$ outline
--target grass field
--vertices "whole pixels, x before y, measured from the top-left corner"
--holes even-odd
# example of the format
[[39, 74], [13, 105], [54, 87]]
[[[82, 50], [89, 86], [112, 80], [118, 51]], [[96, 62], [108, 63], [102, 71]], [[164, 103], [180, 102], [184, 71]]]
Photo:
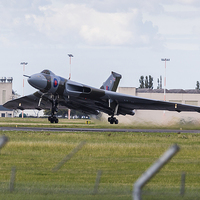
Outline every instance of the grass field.
[[[195, 122], [194, 123], [190, 121], [190, 122], [181, 121], [178, 123], [172, 123], [164, 125], [148, 123], [146, 122], [142, 123], [134, 122], [130, 122], [127, 124], [119, 122], [119, 124], [117, 125], [108, 123], [107, 119], [105, 119], [101, 121], [93, 119], [72, 119], [68, 120], [68, 119], [59, 118], [59, 123], [57, 124], [48, 122], [47, 118], [23, 118], [25, 119], [19, 118], [0, 118], [0, 128], [1, 126], [18, 127], [36, 127], [34, 126], [40, 127], [69, 128], [73, 126], [73, 127], [78, 128], [89, 128], [87, 127], [96, 128], [110, 128], [115, 129], [127, 128], [132, 129], [136, 128], [145, 129], [145, 128], [152, 129], [174, 129], [193, 130], [200, 129], [200, 124]], [[88, 124], [85, 122], [89, 121], [90, 123]]]
[[[143, 188], [143, 199], [200, 199], [200, 134], [154, 133], [112, 133], [90, 132], [33, 132], [1, 131], [0, 135], [6, 135], [10, 139], [6, 146], [1, 149], [0, 178], [0, 199], [95, 199], [132, 199], [132, 192], [133, 184], [144, 171], [173, 144], [177, 143], [181, 148], [180, 152]], [[78, 145], [83, 141], [87, 142], [80, 150], [57, 171], [53, 173], [52, 169]], [[186, 172], [185, 194], [184, 197], [180, 196], [180, 181], [182, 172]], [[14, 191], [10, 192], [11, 167], [16, 167], [16, 174]], [[98, 192], [93, 193], [98, 170], [102, 171]], [[23, 121], [0, 121], [2, 123], [18, 123], [19, 126]], [[25, 121], [22, 123], [35, 123], [36, 125], [41, 122], [34, 119], [31, 121]], [[80, 122], [84, 125], [84, 120]]]

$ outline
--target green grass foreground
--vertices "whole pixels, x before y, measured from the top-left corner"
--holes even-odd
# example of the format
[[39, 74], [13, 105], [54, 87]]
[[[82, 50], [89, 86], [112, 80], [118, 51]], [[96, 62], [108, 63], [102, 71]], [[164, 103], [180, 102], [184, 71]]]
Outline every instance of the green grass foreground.
[[[10, 140], [1, 150], [0, 155], [1, 159], [0, 166], [0, 199], [35, 199], [33, 200], [42, 199], [92, 199], [96, 200], [103, 199], [132, 199], [132, 192], [133, 184], [144, 171], [173, 144], [177, 143], [181, 148], [177, 155], [143, 188], [143, 199], [200, 199], [200, 134], [154, 133], [110, 133], [88, 132], [38, 132], [17, 132], [1, 131], [0, 135], [4, 135], [8, 136]], [[69, 160], [57, 171], [53, 173], [52, 169], [56, 166], [82, 141], [86, 141], [86, 144]], [[182, 172], [186, 172], [185, 194], [183, 198], [180, 195], [180, 181]], [[16, 166], [16, 174], [14, 191], [10, 192], [10, 186], [11, 168]], [[94, 195], [94, 188], [98, 170], [103, 170], [98, 190]]]

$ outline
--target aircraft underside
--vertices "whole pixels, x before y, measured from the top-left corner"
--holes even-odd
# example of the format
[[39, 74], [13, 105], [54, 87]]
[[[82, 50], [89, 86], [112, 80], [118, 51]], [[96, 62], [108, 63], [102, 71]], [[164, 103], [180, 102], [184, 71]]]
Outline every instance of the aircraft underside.
[[[61, 105], [62, 104], [70, 109], [81, 110], [83, 113], [85, 108], [85, 113], [89, 114], [93, 114], [97, 115], [100, 113], [96, 111], [98, 110], [97, 109], [105, 111], [106, 109], [106, 113], [111, 116], [109, 117], [108, 118], [108, 122], [111, 124], [118, 124], [119, 122], [114, 115], [113, 111], [108, 106], [108, 108], [102, 103], [101, 105], [98, 101], [98, 106], [93, 103], [93, 104], [92, 108], [91, 106], [86, 108], [81, 105], [87, 102], [88, 104], [88, 99], [87, 101], [83, 101], [85, 100], [81, 98], [76, 98], [76, 101], [73, 99], [67, 103], [61, 101]], [[51, 110], [51, 114], [48, 118], [48, 121], [51, 123], [58, 123], [59, 121], [57, 116], [58, 108], [59, 103], [58, 96], [52, 96], [51, 103], [52, 105]]]

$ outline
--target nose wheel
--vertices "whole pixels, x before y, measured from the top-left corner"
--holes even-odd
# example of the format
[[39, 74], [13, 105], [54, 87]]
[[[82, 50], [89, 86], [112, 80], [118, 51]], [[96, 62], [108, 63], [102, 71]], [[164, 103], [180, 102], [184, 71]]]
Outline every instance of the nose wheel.
[[56, 116], [49, 116], [48, 119], [48, 121], [52, 122], [50, 123], [55, 123], [53, 122], [58, 123], [59, 120], [58, 119]]
[[108, 117], [108, 122], [110, 122], [110, 124], [114, 124], [112, 123], [118, 124], [119, 121], [117, 121], [119, 120], [112, 116], [110, 117]]
[[58, 103], [57, 98], [53, 99], [55, 98], [52, 98], [52, 105], [51, 114], [48, 118], [48, 122], [49, 121], [52, 123], [59, 123], [57, 122], [59, 121], [57, 117], [58, 107], [57, 109]]

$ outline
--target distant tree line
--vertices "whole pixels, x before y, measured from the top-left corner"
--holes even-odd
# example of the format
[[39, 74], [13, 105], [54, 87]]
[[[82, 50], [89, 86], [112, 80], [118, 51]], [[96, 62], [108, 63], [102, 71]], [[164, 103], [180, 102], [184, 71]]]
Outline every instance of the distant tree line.
[[200, 82], [198, 80], [196, 83], [196, 88], [194, 89], [200, 89]]
[[[139, 88], [146, 88], [153, 89], [153, 78], [150, 74], [149, 76], [145, 76], [145, 79], [144, 76], [141, 76], [139, 80], [140, 85]], [[162, 76], [160, 76], [160, 80], [158, 77], [157, 82], [158, 84], [157, 89], [162, 89]], [[200, 82], [198, 81], [197, 80], [196, 85], [195, 89], [196, 89], [200, 90]]]
[[[139, 80], [140, 85], [139, 88], [146, 88], [153, 89], [153, 78], [150, 74], [149, 76], [141, 76]], [[157, 89], [162, 89], [162, 76], [159, 76], [161, 77], [157, 79], [157, 84], [158, 82]]]
[[145, 79], [144, 76], [141, 76], [139, 80], [140, 84], [139, 88], [146, 88], [153, 89], [153, 78], [150, 74], [149, 76], [145, 76]]
[[157, 82], [158, 84], [157, 89], [162, 89], [162, 76], [160, 76], [160, 80], [158, 77]]

